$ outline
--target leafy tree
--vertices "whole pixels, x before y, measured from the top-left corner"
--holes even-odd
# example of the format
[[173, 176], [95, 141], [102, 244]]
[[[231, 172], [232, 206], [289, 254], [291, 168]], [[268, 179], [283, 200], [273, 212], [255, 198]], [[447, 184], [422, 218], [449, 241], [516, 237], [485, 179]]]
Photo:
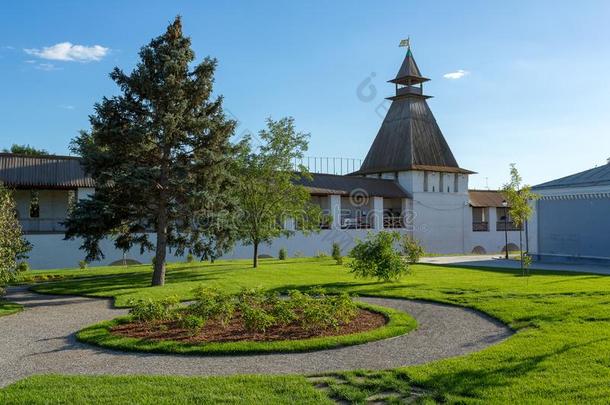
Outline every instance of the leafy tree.
[[539, 197], [531, 191], [531, 187], [527, 185], [522, 185], [522, 179], [514, 163], [510, 165], [510, 181], [502, 189], [509, 207], [509, 213], [514, 223], [519, 228], [520, 260], [523, 275], [531, 262], [528, 252], [524, 253], [523, 246], [523, 239], [522, 235], [524, 227], [534, 211], [529, 202], [535, 200]]
[[27, 258], [26, 253], [31, 249], [31, 245], [23, 238], [22, 229], [16, 214], [16, 208], [15, 203], [10, 191], [3, 187], [0, 182], [0, 296], [4, 293], [3, 286], [13, 280], [20, 267], [18, 261]]
[[[114, 235], [116, 247], [124, 251], [138, 244], [141, 250], [155, 250], [152, 285], [164, 285], [166, 253], [169, 248], [175, 248], [178, 254], [188, 251], [206, 258], [214, 258], [233, 245], [236, 228], [224, 219], [226, 211], [234, 209], [232, 186], [234, 182], [230, 169], [234, 147], [228, 142], [236, 124], [223, 114], [221, 97], [212, 100], [213, 77], [217, 61], [208, 57], [190, 68], [195, 57], [189, 38], [183, 35], [181, 20], [178, 16], [164, 34], [154, 39], [139, 52], [140, 61], [129, 75], [116, 67], [110, 75], [122, 91], [120, 95], [108, 98], [95, 105], [95, 112], [90, 118], [91, 130], [80, 134], [73, 142], [73, 150], [81, 156], [86, 171], [96, 181], [96, 192], [91, 198], [79, 201], [66, 222], [66, 238], [82, 237], [87, 261], [104, 257], [98, 242], [110, 235]], [[149, 239], [149, 230], [156, 232], [156, 246]]]
[[409, 270], [408, 264], [394, 247], [395, 244], [400, 241], [401, 237], [398, 232], [393, 232], [381, 231], [375, 234], [369, 233], [365, 241], [358, 241], [350, 253], [350, 255], [353, 259], [349, 264], [352, 273], [361, 278], [376, 278], [381, 281], [397, 281], [402, 275], [406, 274]]
[[289, 236], [295, 231], [283, 228], [283, 221], [289, 218], [294, 219], [301, 231], [306, 232], [318, 229], [321, 217], [321, 209], [310, 202], [310, 196], [306, 188], [294, 183], [301, 178], [310, 176], [304, 167], [295, 172], [293, 164], [294, 158], [301, 158], [307, 147], [307, 139], [309, 135], [295, 131], [293, 118], [284, 118], [277, 121], [267, 119], [267, 128], [259, 132], [258, 137], [262, 144], [255, 151], [252, 147], [250, 138], [246, 138], [241, 144], [238, 167], [240, 172], [239, 193], [241, 239], [244, 243], [253, 245], [253, 268], [258, 266], [258, 246], [282, 235]]
[[4, 148], [3, 151], [5, 153], [11, 153], [24, 155], [35, 156], [46, 156], [50, 154], [47, 151], [42, 149], [37, 149], [29, 145], [23, 145], [13, 144], [10, 149]]

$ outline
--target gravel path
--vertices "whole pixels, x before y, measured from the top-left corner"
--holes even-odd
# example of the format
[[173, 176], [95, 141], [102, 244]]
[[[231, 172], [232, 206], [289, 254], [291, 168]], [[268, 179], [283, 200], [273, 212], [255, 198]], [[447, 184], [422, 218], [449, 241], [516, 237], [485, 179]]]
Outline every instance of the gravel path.
[[74, 333], [85, 326], [125, 314], [127, 310], [112, 308], [110, 300], [68, 296], [39, 295], [21, 287], [9, 289], [7, 298], [26, 307], [24, 312], [0, 318], [0, 387], [34, 374], [60, 373], [65, 374], [98, 374], [214, 375], [263, 373], [268, 374], [297, 373], [301, 374], [360, 369], [385, 369], [424, 363], [480, 350], [509, 337], [513, 333], [506, 326], [480, 313], [468, 309], [427, 302], [378, 298], [362, 298], [363, 301], [408, 312], [419, 321], [418, 329], [406, 335], [355, 346], [307, 353], [227, 356], [194, 356], [133, 353], [113, 351], [76, 342]]

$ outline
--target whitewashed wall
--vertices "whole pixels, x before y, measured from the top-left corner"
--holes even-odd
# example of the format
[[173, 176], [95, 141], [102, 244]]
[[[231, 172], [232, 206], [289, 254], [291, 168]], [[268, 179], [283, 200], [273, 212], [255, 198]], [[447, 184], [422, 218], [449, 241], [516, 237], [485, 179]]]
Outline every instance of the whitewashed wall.
[[[259, 254], [277, 257], [280, 249], [285, 248], [288, 252], [288, 257], [303, 256], [313, 256], [320, 252], [330, 255], [333, 241], [339, 243], [345, 256], [353, 247], [357, 239], [365, 239], [368, 232], [376, 232], [372, 230], [353, 230], [323, 230], [318, 233], [312, 233], [306, 236], [299, 232], [290, 237], [277, 238], [273, 243], [259, 246]], [[32, 243], [33, 249], [29, 255], [28, 263], [34, 269], [71, 268], [78, 267], [78, 262], [84, 258], [84, 252], [79, 249], [81, 242], [77, 240], [63, 240], [63, 234], [47, 234], [45, 235], [27, 235], [26, 239]], [[101, 242], [101, 248], [105, 255], [105, 259], [90, 264], [90, 266], [107, 265], [124, 257], [122, 251], [115, 249], [111, 240], [107, 239]], [[247, 259], [252, 257], [252, 247], [239, 244], [231, 252], [222, 257], [222, 259]], [[127, 253], [127, 258], [136, 260], [142, 263], [150, 263], [154, 255], [154, 251], [140, 254], [138, 247]], [[184, 261], [185, 257], [179, 257], [170, 253], [167, 258], [168, 262], [177, 261]], [[152, 234], [151, 239], [154, 245], [156, 238]], [[405, 230], [396, 230], [403, 234], [408, 232]]]

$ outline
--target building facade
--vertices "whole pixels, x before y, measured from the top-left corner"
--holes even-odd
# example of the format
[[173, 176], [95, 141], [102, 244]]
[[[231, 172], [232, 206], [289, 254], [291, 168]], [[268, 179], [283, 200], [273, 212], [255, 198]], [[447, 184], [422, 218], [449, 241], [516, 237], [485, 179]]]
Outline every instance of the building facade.
[[[320, 232], [304, 235], [299, 232], [294, 221], [287, 220], [283, 226], [295, 231], [293, 236], [279, 238], [259, 248], [261, 255], [276, 256], [280, 248], [286, 248], [290, 256], [311, 256], [321, 252], [329, 253], [332, 243], [337, 241], [346, 253], [353, 247], [357, 239], [364, 239], [369, 231], [393, 230], [417, 238], [427, 251], [440, 254], [501, 252], [506, 247], [505, 238], [509, 238], [509, 251], [519, 239], [502, 205], [502, 195], [495, 191], [476, 191], [468, 189], [468, 175], [475, 173], [459, 166], [428, 105], [422, 86], [428, 81], [421, 73], [409, 48], [397, 75], [390, 82], [395, 85], [395, 94], [389, 98], [391, 105], [366, 157], [358, 170], [348, 175], [314, 173], [312, 179], [304, 179], [298, 182], [308, 189], [313, 203], [319, 205], [333, 220], [320, 224]], [[50, 268], [73, 267], [84, 257], [78, 240], [64, 241], [62, 223], [74, 202], [93, 193], [95, 185], [82, 169], [78, 157], [31, 157], [0, 153], [0, 181], [14, 190], [20, 220], [27, 238], [34, 246], [29, 262], [33, 268]], [[106, 258], [95, 265], [110, 264], [127, 258], [141, 262], [151, 262], [153, 252], [141, 254], [137, 248], [124, 254], [113, 247], [112, 241], [108, 239], [101, 246]], [[251, 247], [238, 245], [224, 258], [248, 258], [252, 255]], [[170, 254], [168, 260], [184, 260]]]
[[540, 261], [555, 262], [574, 262], [610, 265], [610, 159], [607, 164], [582, 172], [535, 186], [533, 190], [540, 198], [533, 203], [535, 209], [530, 225], [531, 240], [529, 249]]

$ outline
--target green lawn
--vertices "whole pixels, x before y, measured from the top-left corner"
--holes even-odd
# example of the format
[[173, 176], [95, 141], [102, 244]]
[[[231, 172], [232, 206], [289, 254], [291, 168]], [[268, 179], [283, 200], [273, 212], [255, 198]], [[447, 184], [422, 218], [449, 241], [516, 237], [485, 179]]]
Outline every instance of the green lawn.
[[50, 375], [30, 377], [0, 391], [0, 404], [121, 404], [125, 403], [158, 405], [163, 404], [293, 404], [333, 404], [324, 394], [317, 390], [302, 377], [297, 376], [283, 377], [267, 377], [251, 376], [196, 378], [192, 377], [165, 377], [135, 376], [123, 377], [107, 376], [103, 377], [63, 376]]
[[554, 403], [561, 402], [604, 403], [610, 396], [610, 278], [598, 275], [558, 273], [535, 271], [531, 277], [519, 277], [519, 270], [470, 269], [420, 265], [414, 266], [412, 274], [395, 284], [353, 279], [346, 269], [336, 266], [330, 259], [295, 259], [287, 261], [264, 260], [258, 270], [250, 269], [247, 261], [226, 261], [201, 265], [171, 265], [168, 274], [168, 285], [160, 288], [146, 288], [150, 280], [150, 266], [90, 269], [85, 271], [72, 270], [86, 277], [79, 280], [68, 280], [36, 286], [38, 291], [115, 297], [117, 305], [126, 305], [128, 298], [177, 294], [186, 299], [191, 298], [191, 289], [202, 282], [235, 292], [242, 286], [260, 286], [280, 290], [320, 285], [331, 290], [342, 290], [367, 295], [425, 299], [450, 303], [478, 309], [505, 322], [518, 332], [503, 343], [470, 355], [414, 367], [351, 378], [349, 373], [342, 375], [349, 382], [333, 387], [337, 395], [354, 400], [362, 400], [363, 395], [385, 389], [387, 384], [401, 386], [415, 385], [433, 392], [436, 398], [452, 402], [485, 403]]
[[22, 306], [16, 303], [9, 302], [4, 300], [0, 299], [0, 317], [13, 314], [22, 310]]

